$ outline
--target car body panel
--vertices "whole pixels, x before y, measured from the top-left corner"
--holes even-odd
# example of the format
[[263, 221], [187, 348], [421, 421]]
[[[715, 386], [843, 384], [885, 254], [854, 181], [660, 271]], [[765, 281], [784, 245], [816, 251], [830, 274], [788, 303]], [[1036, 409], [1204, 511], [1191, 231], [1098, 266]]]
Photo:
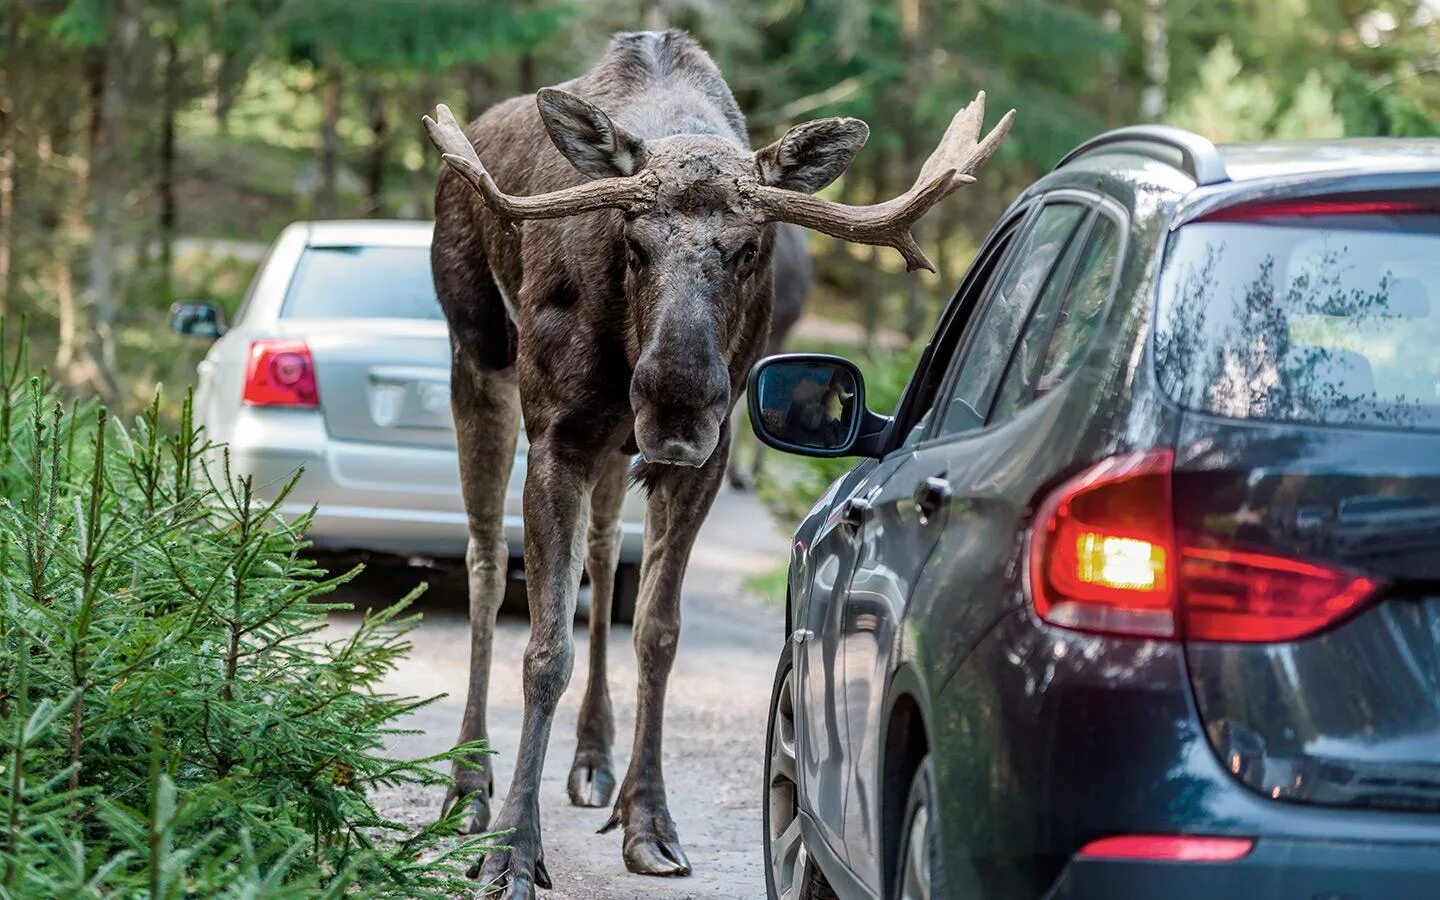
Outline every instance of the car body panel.
[[[211, 452], [208, 463], [218, 475], [227, 453], [233, 475], [252, 475], [258, 497], [272, 499], [298, 469], [304, 472], [278, 512], [291, 518], [316, 510], [308, 536], [318, 547], [424, 556], [463, 557], [468, 539], [449, 400], [450, 344], [444, 319], [351, 318], [286, 319], [282, 313], [291, 278], [307, 248], [353, 246], [409, 247], [428, 253], [432, 230], [429, 222], [298, 222], [281, 231], [254, 279], [234, 326], [215, 342], [199, 368], [195, 410], [208, 438], [228, 447]], [[314, 358], [320, 409], [258, 407], [241, 402], [250, 343], [263, 338], [304, 339]], [[523, 552], [523, 489], [527, 446], [522, 428], [506, 496], [505, 530], [513, 559]], [[637, 488], [627, 494], [621, 522], [621, 562], [638, 564], [643, 550], [644, 500]]]
[[[1207, 896], [1196, 884], [1228, 885], [1228, 895], [1315, 895], [1338, 870], [1323, 849], [1333, 843], [1339, 860], [1382, 860], [1366, 877], [1393, 876], [1394, 897], [1410, 897], [1434, 872], [1440, 817], [1411, 809], [1360, 809], [1286, 803], [1240, 784], [1200, 713], [1206, 704], [1236, 705], [1239, 681], [1217, 693], [1195, 670], [1221, 681], [1246, 668], [1257, 708], [1290, 719], [1303, 714], [1285, 703], [1323, 709], [1329, 697], [1411, 704], [1409, 730], [1349, 739], [1379, 753], [1402, 746], [1440, 759], [1433, 733], [1436, 656], [1421, 634], [1440, 620], [1440, 590], [1422, 590], [1364, 613], [1331, 635], [1356, 648], [1331, 647], [1329, 657], [1286, 646], [1249, 656], [1235, 647], [1086, 634], [1039, 621], [1030, 605], [1024, 552], [1034, 503], [1062, 480], [1105, 456], [1157, 447], [1178, 447], [1181, 463], [1224, 448], [1223, 431], [1176, 406], [1156, 384], [1151, 337], [1156, 285], [1172, 228], [1198, 210], [1323, 186], [1430, 185], [1440, 167], [1440, 140], [1307, 148], [1225, 147], [1232, 180], [1201, 189], [1179, 168], [1121, 147], [1082, 156], [1024, 190], [1007, 215], [1062, 191], [1089, 191], [1126, 217], [1129, 242], [1103, 329], [1078, 372], [1007, 421], [946, 439], [934, 434], [902, 447], [928, 367], [947, 365], [946, 323], [968, 324], [961, 296], [951, 302], [903, 398], [886, 456], [839, 480], [800, 527], [791, 568], [792, 629], [823, 623], [843, 629], [844, 641], [828, 657], [793, 641], [791, 652], [843, 674], [843, 689], [813, 690], [804, 703], [844, 703], [837, 710], [806, 709], [807, 720], [843, 727], [851, 740], [839, 749], [850, 772], [842, 822], [827, 820], [835, 798], [817, 802], [813, 781], [802, 784], [801, 811], [807, 842], [840, 898], [884, 897], [884, 747], [890, 712], [907, 696], [917, 701], [940, 787], [939, 831], [950, 895], [977, 898], [1138, 896], [1122, 886], [1154, 884], [1180, 897]], [[1389, 559], [1392, 573], [1436, 583], [1432, 494], [1396, 498], [1396, 490], [1358, 484], [1341, 492], [1293, 497], [1286, 534], [1295, 540], [1330, 540], [1332, 552]], [[1216, 866], [1213, 883], [1187, 877], [1174, 863], [1132, 867], [1076, 857], [1080, 847], [1103, 836], [1187, 833], [1259, 837], [1254, 853], [1234, 866]], [[933, 537], [918, 522], [907, 492], [939, 473], [954, 490]], [[842, 519], [846, 502], [862, 493], [873, 509], [843, 563], [821, 564], [839, 557], [825, 528]], [[1434, 472], [1436, 455], [1404, 441], [1373, 459], [1388, 474]], [[1332, 661], [1351, 658], [1361, 643], [1392, 648], [1396, 671], [1355, 674]], [[1333, 429], [1307, 442], [1308, 452], [1354, 457], [1360, 447]], [[1430, 777], [1390, 755], [1388, 776], [1431, 784]], [[1333, 669], [1307, 687], [1296, 684], [1296, 665], [1319, 667], [1327, 657]], [[1346, 878], [1345, 896], [1375, 896], [1365, 879]], [[1194, 506], [1225, 515], [1231, 495]], [[837, 592], [834, 578], [848, 565], [855, 571], [849, 588]], [[798, 735], [801, 742], [833, 733], [815, 725]]]
[[1199, 541], [1217, 533], [1250, 549], [1339, 566], [1383, 581], [1375, 606], [1315, 637], [1278, 644], [1191, 643], [1188, 659], [1200, 710], [1218, 755], [1242, 783], [1266, 796], [1296, 802], [1440, 811], [1440, 471], [1440, 434], [1226, 420], [1188, 412], [1179, 440], [1175, 486], [1178, 526]]

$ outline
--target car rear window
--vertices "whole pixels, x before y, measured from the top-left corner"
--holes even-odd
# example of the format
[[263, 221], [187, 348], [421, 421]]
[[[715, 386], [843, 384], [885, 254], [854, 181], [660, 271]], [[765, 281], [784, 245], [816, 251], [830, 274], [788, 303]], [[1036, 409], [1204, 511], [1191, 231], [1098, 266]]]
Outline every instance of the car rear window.
[[282, 317], [291, 319], [362, 318], [443, 319], [431, 276], [428, 246], [320, 246], [307, 248], [302, 255], [289, 287], [282, 310]]
[[1311, 205], [1304, 215], [1255, 212], [1185, 225], [1171, 239], [1161, 280], [1157, 311], [1155, 347], [1156, 373], [1163, 388], [1182, 406], [1233, 418], [1411, 429], [1440, 428], [1440, 216], [1431, 211], [1370, 212], [1386, 204]]

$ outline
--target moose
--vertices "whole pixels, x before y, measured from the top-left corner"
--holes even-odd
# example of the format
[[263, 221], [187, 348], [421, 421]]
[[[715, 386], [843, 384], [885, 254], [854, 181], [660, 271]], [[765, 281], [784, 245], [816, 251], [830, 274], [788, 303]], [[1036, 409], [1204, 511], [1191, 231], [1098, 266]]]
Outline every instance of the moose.
[[[789, 334], [799, 321], [813, 284], [814, 269], [805, 246], [804, 232], [797, 226], [783, 225], [776, 228], [771, 264], [774, 286], [769, 332], [761, 356], [770, 356], [782, 352]], [[763, 468], [765, 455], [763, 445], [757, 445], [752, 449], [748, 468], [742, 457], [743, 442], [735, 442], [731, 449], [728, 477], [733, 490], [743, 491], [755, 487]], [[735, 434], [733, 430], [745, 421], [743, 404], [736, 403], [730, 433], [733, 441]]]
[[[770, 330], [775, 232], [786, 221], [844, 240], [896, 248], [910, 269], [934, 269], [908, 230], [932, 205], [973, 179], [1010, 128], [1012, 110], [981, 140], [984, 93], [957, 114], [909, 191], [873, 206], [851, 206], [812, 196], [842, 174], [868, 138], [868, 126], [853, 118], [829, 118], [798, 125], [771, 145], [751, 153], [744, 118], [716, 64], [692, 37], [673, 31], [617, 34], [592, 70], [556, 88], [501, 102], [463, 129], [443, 104], [423, 124], [444, 160], [436, 187], [432, 270], [452, 341], [452, 401], [468, 525], [471, 667], [460, 740], [484, 740], [492, 638], [506, 578], [507, 553], [502, 524], [504, 494], [522, 416], [530, 442], [523, 501], [525, 558], [531, 631], [523, 662], [524, 715], [512, 783], [493, 822], [489, 822], [494, 780], [482, 758], [458, 762], [446, 807], [470, 797], [471, 830], [508, 830], [507, 848], [490, 852], [472, 872], [510, 898], [529, 898], [548, 884], [537, 795], [554, 713], [573, 671], [571, 625], [584, 566], [591, 578], [590, 663], [567, 792], [573, 805], [614, 808], [604, 831], [623, 826], [623, 860], [631, 873], [684, 876], [692, 871], [668, 808], [661, 752], [665, 692], [679, 637], [681, 584], [696, 534], [725, 474], [730, 412]], [[612, 764], [613, 716], [606, 675], [606, 647], [618, 549], [618, 515], [628, 476], [645, 487], [648, 496], [641, 585], [633, 633], [639, 676], [633, 753], [617, 794]]]

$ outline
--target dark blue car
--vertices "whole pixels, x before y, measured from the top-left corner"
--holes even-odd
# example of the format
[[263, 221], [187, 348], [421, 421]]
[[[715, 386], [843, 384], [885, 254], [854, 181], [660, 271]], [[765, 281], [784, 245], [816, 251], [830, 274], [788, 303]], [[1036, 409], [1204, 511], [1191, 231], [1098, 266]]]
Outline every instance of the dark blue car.
[[789, 579], [788, 632], [777, 670], [766, 776], [766, 851], [770, 898], [1440, 898], [1440, 142], [1388, 140], [1219, 147], [1185, 131], [1147, 126], [1112, 132], [1083, 145], [1020, 197], [995, 227], [945, 312], [894, 415], [867, 411], [859, 370], [834, 356], [771, 357], [758, 364], [750, 382], [752, 422], [767, 444], [794, 452], [864, 459], [826, 492], [795, 534]]

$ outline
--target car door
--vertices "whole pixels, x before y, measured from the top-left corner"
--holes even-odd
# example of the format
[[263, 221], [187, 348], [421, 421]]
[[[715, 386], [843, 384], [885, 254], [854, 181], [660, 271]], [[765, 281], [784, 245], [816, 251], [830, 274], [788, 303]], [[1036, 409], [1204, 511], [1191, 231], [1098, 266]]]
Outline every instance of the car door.
[[[884, 736], [883, 709], [902, 623], [915, 590], [958, 509], [954, 479], [970, 460], [954, 447], [960, 436], [983, 431], [997, 397], [1014, 393], [1010, 371], [1032, 373], [1037, 347], [1051, 339], [1051, 328], [1092, 226], [1093, 205], [1084, 194], [1058, 193], [1044, 200], [1004, 268], [985, 289], [982, 311], [965, 329], [923, 441], [908, 452], [874, 494], [844, 609], [844, 685], [848, 733], [847, 854], [856, 872], [875, 885], [880, 877], [880, 759]], [[1013, 534], [973, 530], [960, 550], [996, 557], [1003, 553]], [[948, 639], [961, 645], [976, 623], [967, 618]], [[977, 513], [968, 503], [985, 499], [962, 490], [966, 495], [958, 510], [967, 517]], [[1021, 405], [1012, 399], [1010, 414]]]
[[[916, 578], [920, 576], [950, 513], [947, 457], [920, 444], [887, 455], [884, 481], [875, 480], [867, 495], [863, 520], [857, 520], [857, 562], [845, 595], [841, 631], [846, 740], [842, 743], [847, 781], [844, 836], [847, 861], [864, 883], [880, 884], [878, 844], [880, 782], [879, 755], [883, 734], [881, 718], [898, 630]], [[1006, 364], [1048, 282], [1073, 262], [1072, 240], [1091, 215], [1091, 207], [1077, 198], [1060, 198], [1042, 203], [1015, 240], [1014, 249], [978, 291], [978, 314], [966, 320], [955, 342], [963, 383], [949, 390], [949, 405], [937, 405], [923, 428], [933, 432], [942, 416], [950, 428], [980, 426], [1000, 383]]]
[[[1026, 747], [1008, 747], [986, 726], [998, 717], [987, 694], [960, 694], [950, 687], [958, 670], [995, 623], [1024, 604], [1025, 541], [1033, 498], [1076, 465], [1100, 453], [1109, 433], [1103, 417], [1128, 372], [1124, 342], [1094, 340], [1103, 330], [1126, 240], [1123, 213], [1103, 202], [1076, 233], [1051, 273], [1023, 331], [1013, 343], [997, 384], [993, 374], [981, 381], [990, 389], [970, 392], [976, 367], [991, 370], [979, 356], [962, 360], [938, 408], [936, 428], [916, 452], [913, 475], [900, 471], [913, 482], [940, 476], [948, 486], [944, 522], [924, 570], [915, 577], [904, 624], [906, 654], [932, 697], [934, 761], [942, 792], [938, 821], [950, 888], [960, 897], [1008, 896], [1003, 864], [1023, 868], [1028, 861], [1007, 859], [1015, 834], [1046, 828], [1044, 821], [1020, 819], [1004, 801], [1021, 789], [1044, 790], [1024, 763]], [[1058, 702], [1036, 683], [1036, 702]]]
[[[842, 616], [860, 542], [860, 529], [867, 518], [870, 500], [908, 456], [899, 450], [877, 462], [862, 464], [831, 487], [839, 496], [821, 498], [832, 509], [808, 548], [807, 595], [796, 599], [792, 638], [796, 645], [797, 739], [799, 783], [818, 830], [837, 856], [843, 856], [844, 808], [848, 774], [842, 652]], [[1024, 206], [1007, 215], [988, 238], [946, 315], [947, 322], [923, 353], [897, 412], [897, 428], [907, 433], [902, 445], [917, 444], [929, 425], [928, 409], [949, 367], [949, 359], [966, 318], [978, 304], [989, 277], [998, 270], [1032, 210]]]

